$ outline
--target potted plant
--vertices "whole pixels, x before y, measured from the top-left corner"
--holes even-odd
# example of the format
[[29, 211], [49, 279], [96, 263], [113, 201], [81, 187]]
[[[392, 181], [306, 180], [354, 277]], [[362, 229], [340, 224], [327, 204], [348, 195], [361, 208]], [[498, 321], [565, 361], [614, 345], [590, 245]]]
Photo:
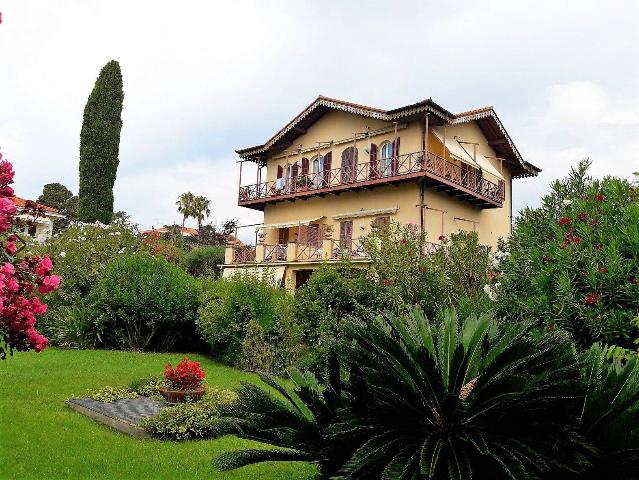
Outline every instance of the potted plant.
[[185, 355], [184, 359], [173, 368], [170, 363], [165, 366], [165, 375], [166, 383], [165, 387], [160, 388], [161, 395], [165, 398], [168, 403], [184, 403], [190, 401], [199, 401], [204, 394], [206, 390], [204, 383], [205, 374], [201, 367], [199, 362], [189, 360]]

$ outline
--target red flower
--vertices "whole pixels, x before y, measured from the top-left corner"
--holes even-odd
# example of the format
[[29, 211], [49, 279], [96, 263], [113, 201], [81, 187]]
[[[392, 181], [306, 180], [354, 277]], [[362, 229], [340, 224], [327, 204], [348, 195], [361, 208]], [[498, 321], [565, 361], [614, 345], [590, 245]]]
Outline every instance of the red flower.
[[599, 298], [599, 295], [596, 293], [592, 293], [588, 295], [586, 295], [585, 299], [585, 303], [588, 305], [594, 305], [598, 302]]
[[445, 234], [444, 236], [443, 234], [439, 236], [438, 239], [441, 241], [445, 240]]
[[604, 195], [600, 193], [595, 196], [595, 200], [599, 202], [603, 202], [605, 200], [605, 196]]
[[561, 217], [559, 221], [559, 224], [562, 225], [567, 225], [571, 223], [571, 218], [567, 217]]
[[589, 276], [589, 272], [585, 271], [582, 271], [581, 273], [582, 277], [587, 277]]
[[205, 377], [205, 373], [201, 368], [199, 362], [191, 361], [185, 356], [183, 360], [175, 366], [175, 370], [170, 363], [165, 366], [165, 377], [170, 387], [180, 390], [191, 390], [197, 388], [201, 383]]
[[577, 236], [576, 236], [572, 238], [573, 243], [577, 245], [580, 244], [581, 240], [581, 238]]
[[639, 279], [635, 276], [633, 275], [630, 279], [630, 283], [633, 285], [638, 285], [639, 283]]
[[583, 221], [587, 220], [587, 214], [584, 212], [580, 212], [578, 215], [578, 219], [581, 221]]
[[596, 225], [598, 224], [598, 220], [596, 218], [592, 220], [591, 223], [592, 225]]
[[608, 273], [608, 269], [603, 267], [599, 267], [598, 270], [598, 272], [603, 273]]
[[383, 282], [385, 286], [390, 286], [392, 284], [392, 280], [388, 279], [385, 279]]

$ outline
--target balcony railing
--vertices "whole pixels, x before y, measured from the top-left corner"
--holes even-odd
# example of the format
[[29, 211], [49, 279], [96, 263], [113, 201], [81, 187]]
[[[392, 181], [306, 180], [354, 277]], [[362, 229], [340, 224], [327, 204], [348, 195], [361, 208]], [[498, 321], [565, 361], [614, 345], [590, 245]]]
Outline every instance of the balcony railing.
[[331, 239], [331, 259], [362, 259], [369, 258], [362, 244], [360, 239], [345, 240], [343, 239]]
[[233, 259], [235, 264], [248, 263], [255, 262], [256, 257], [256, 253], [255, 248], [251, 247], [242, 247], [240, 248], [235, 248], [233, 252]]
[[297, 244], [296, 256], [296, 260], [321, 260], [323, 257], [323, 251], [322, 246], [315, 245], [309, 244]]
[[277, 244], [273, 245], [264, 245], [264, 261], [268, 262], [287, 261], [287, 254], [288, 244]]
[[359, 163], [351, 167], [340, 167], [329, 170], [239, 187], [239, 205], [259, 202], [266, 200], [275, 200], [281, 197], [302, 196], [349, 188], [359, 185], [387, 183], [407, 178], [426, 176], [437, 179], [450, 186], [460, 188], [478, 198], [487, 200], [500, 207], [505, 197], [504, 182], [500, 180], [492, 181], [484, 177], [481, 171], [471, 166], [461, 166], [429, 152], [420, 151], [401, 155], [388, 159], [379, 159], [374, 162]]

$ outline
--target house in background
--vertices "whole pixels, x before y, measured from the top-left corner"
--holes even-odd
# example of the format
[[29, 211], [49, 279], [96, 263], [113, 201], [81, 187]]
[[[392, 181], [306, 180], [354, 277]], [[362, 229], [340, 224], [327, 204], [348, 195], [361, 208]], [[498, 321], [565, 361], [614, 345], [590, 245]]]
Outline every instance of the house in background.
[[[167, 227], [162, 227], [160, 228], [153, 228], [146, 230], [142, 232], [143, 235], [160, 236], [169, 232], [171, 229]], [[184, 227], [177, 227], [183, 238], [184, 237], [193, 237], [198, 235], [198, 230], [194, 228]]]
[[[414, 224], [427, 234], [432, 249], [448, 234], [461, 230], [477, 232], [481, 243], [495, 247], [499, 238], [511, 232], [513, 180], [537, 175], [540, 169], [524, 160], [491, 106], [454, 115], [430, 99], [389, 111], [320, 96], [264, 144], [238, 150], [240, 158], [240, 181], [238, 205], [264, 212], [264, 224], [258, 227], [258, 240], [254, 248], [230, 245], [227, 249], [223, 275], [227, 277], [241, 269], [261, 270], [265, 267], [291, 290], [300, 286], [320, 262], [337, 260], [346, 255], [355, 262], [367, 263], [367, 259], [359, 242], [376, 224], [392, 221]], [[257, 173], [250, 179], [242, 178], [242, 164], [253, 161]]]
[[35, 217], [30, 208], [27, 208], [27, 200], [19, 197], [13, 196], [12, 200], [16, 206], [17, 210], [16, 216], [18, 227], [23, 235], [27, 236], [41, 243], [52, 237], [53, 233], [54, 221], [65, 218], [65, 215], [56, 209], [39, 203], [35, 203], [36, 209], [40, 212]]

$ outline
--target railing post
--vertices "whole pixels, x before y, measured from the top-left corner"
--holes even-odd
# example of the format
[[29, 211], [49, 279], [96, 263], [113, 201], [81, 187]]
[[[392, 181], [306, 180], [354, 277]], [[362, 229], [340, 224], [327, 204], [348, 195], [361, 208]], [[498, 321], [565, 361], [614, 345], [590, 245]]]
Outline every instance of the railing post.
[[286, 261], [288, 262], [292, 262], [296, 261], [297, 257], [297, 242], [295, 241], [291, 241], [288, 243], [287, 252], [287, 256]]
[[255, 262], [258, 263], [263, 263], [265, 258], [265, 246], [263, 242], [258, 242], [255, 248]]
[[234, 246], [231, 244], [227, 244], [226, 248], [225, 249], [225, 264], [233, 264], [234, 262]]

